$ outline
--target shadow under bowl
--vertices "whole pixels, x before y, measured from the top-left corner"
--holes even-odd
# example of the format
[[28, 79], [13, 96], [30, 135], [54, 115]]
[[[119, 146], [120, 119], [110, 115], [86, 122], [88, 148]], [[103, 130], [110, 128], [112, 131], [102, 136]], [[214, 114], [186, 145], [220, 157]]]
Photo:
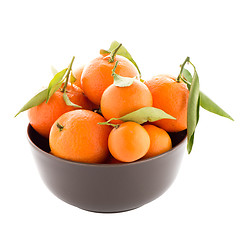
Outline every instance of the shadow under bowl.
[[109, 164], [105, 163], [101, 164], [91, 164], [75, 162], [59, 158], [49, 153], [50, 151], [48, 140], [44, 138], [35, 131], [29, 123], [27, 130], [27, 135], [41, 178], [52, 193], [62, 200], [72, 205], [88, 211], [109, 213], [126, 211], [137, 208], [156, 199], [167, 190], [176, 178], [185, 150], [186, 140], [186, 131], [170, 134], [173, 144], [173, 148], [168, 152], [152, 158], [136, 161], [131, 163]]

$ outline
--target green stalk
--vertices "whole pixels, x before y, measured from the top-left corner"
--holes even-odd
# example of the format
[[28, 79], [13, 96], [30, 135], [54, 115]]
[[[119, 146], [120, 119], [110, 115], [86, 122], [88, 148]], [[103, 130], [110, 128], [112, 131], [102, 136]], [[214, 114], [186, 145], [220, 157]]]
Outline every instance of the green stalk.
[[112, 76], [116, 75], [115, 74], [115, 72], [118, 62], [118, 61], [117, 61], [113, 69], [112, 70]]
[[117, 53], [117, 52], [120, 48], [122, 46], [121, 42], [114, 50], [112, 50], [109, 56], [110, 56], [110, 59], [108, 60], [110, 63], [114, 62], [114, 58]]
[[75, 56], [73, 56], [73, 57], [67, 71], [66, 76], [66, 80], [64, 84], [63, 89], [60, 91], [65, 92], [66, 90], [66, 88], [68, 83], [69, 77], [72, 67], [73, 62], [75, 58]]
[[105, 122], [100, 122], [97, 124], [102, 125], [106, 125], [111, 126], [117, 129], [120, 125], [121, 124], [113, 124], [109, 122], [111, 119], [109, 121]]
[[178, 82], [180, 82], [180, 80], [182, 77], [181, 78], [182, 74], [184, 67], [186, 64], [187, 63], [189, 62], [190, 64], [190, 59], [191, 58], [187, 57], [181, 66], [180, 72], [176, 80]]

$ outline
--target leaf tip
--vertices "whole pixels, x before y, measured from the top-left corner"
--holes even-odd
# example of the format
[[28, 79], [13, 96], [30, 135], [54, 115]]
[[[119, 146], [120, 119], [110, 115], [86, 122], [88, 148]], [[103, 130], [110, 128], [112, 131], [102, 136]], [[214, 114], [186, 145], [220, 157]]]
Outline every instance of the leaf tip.
[[188, 154], [190, 154], [192, 150], [193, 144], [193, 142], [188, 141], [187, 146], [187, 150]]
[[110, 52], [110, 51], [102, 49], [100, 49], [100, 54], [103, 55], [111, 53]]
[[14, 119], [15, 118], [20, 114], [20, 110], [18, 113], [14, 115]]

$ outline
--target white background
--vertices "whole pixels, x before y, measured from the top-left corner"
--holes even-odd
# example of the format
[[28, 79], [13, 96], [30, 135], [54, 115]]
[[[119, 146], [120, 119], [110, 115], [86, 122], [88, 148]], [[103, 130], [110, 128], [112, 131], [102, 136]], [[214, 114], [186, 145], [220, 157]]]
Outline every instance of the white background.
[[[239, 110], [240, 62], [239, 1], [170, 1], [90, 1], [2, 1], [0, 9], [1, 38], [0, 42], [1, 96], [0, 136], [1, 140], [0, 193], [0, 240], [19, 239], [105, 239], [162, 239], [166, 240], [181, 239], [187, 240], [210, 239], [240, 239], [240, 203]], [[100, 48], [107, 49], [113, 40], [121, 42], [130, 52], [142, 71], [143, 79], [162, 73], [178, 75], [180, 65], [188, 55], [196, 66], [200, 78], [201, 90], [214, 100], [234, 118], [234, 122], [201, 110], [200, 122], [196, 130], [194, 149], [190, 155], [186, 153], [177, 179], [168, 191], [158, 199], [136, 210], [115, 214], [97, 214], [78, 209], [67, 204], [56, 198], [45, 186], [39, 176], [26, 139], [27, 114], [23, 113], [16, 118], [12, 117], [42, 86], [46, 86], [52, 77], [50, 69], [51, 64], [60, 70], [69, 64], [72, 56], [76, 56], [74, 67], [86, 63], [97, 56]]]

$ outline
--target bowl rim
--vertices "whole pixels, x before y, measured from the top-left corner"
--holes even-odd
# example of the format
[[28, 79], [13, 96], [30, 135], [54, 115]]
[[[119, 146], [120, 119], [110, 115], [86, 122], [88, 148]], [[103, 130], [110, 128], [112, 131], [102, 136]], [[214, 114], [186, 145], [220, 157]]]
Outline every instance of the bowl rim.
[[175, 151], [179, 148], [186, 143], [187, 139], [187, 133], [186, 135], [178, 144], [168, 151], [156, 156], [150, 158], [144, 159], [140, 159], [136, 161], [124, 163], [111, 164], [107, 163], [90, 163], [78, 162], [61, 158], [47, 152], [43, 150], [34, 143], [31, 139], [29, 135], [29, 129], [32, 128], [33, 128], [30, 123], [29, 123], [27, 127], [27, 138], [30, 144], [38, 151], [49, 157], [54, 160], [65, 162], [69, 164], [78, 165], [88, 167], [124, 167], [141, 164], [144, 164], [150, 161], [153, 161], [158, 158], [164, 159], [164, 156], [170, 153]]

